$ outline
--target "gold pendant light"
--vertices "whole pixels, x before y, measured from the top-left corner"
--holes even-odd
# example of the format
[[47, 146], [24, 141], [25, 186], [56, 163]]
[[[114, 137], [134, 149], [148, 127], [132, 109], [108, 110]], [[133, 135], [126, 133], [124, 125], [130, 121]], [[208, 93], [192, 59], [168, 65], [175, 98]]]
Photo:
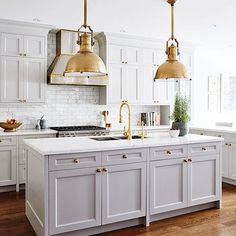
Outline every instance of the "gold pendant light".
[[106, 68], [104, 63], [101, 58], [94, 53], [93, 54], [92, 48], [94, 44], [94, 38], [93, 31], [87, 22], [87, 0], [84, 0], [84, 21], [83, 25], [79, 28], [78, 33], [78, 40], [77, 42], [79, 46], [80, 44], [80, 49], [78, 53], [71, 57], [67, 64], [64, 74], [65, 76], [69, 76], [92, 77], [102, 77], [107, 76]]
[[171, 36], [167, 42], [166, 45], [166, 53], [168, 57], [168, 58], [165, 63], [159, 66], [154, 79], [156, 80], [161, 79], [184, 79], [188, 78], [188, 74], [186, 69], [184, 65], [178, 61], [177, 56], [179, 56], [180, 52], [179, 51], [179, 43], [177, 39], [175, 38], [174, 33], [174, 4], [175, 4], [177, 0], [167, 0], [167, 1], [171, 6]]

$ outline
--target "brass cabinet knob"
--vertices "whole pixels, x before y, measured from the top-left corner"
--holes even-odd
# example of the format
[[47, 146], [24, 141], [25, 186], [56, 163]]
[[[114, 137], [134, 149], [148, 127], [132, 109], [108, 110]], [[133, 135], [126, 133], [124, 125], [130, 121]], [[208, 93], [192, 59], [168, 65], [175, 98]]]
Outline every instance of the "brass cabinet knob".
[[204, 147], [202, 147], [202, 150], [204, 151], [208, 150]]
[[105, 172], [108, 172], [108, 169], [107, 168], [103, 168], [104, 173]]
[[79, 159], [75, 159], [74, 162], [75, 163], [79, 164], [80, 163]]
[[127, 159], [128, 158], [127, 155], [123, 155], [122, 157], [123, 159]]
[[200, 135], [205, 135], [202, 133], [200, 133]]
[[185, 159], [184, 158], [183, 162], [186, 163], [189, 161]]
[[3, 140], [0, 140], [0, 144], [2, 141]]
[[171, 151], [167, 150], [166, 152], [169, 156], [171, 153]]
[[95, 172], [101, 173], [102, 172], [101, 168], [99, 168], [95, 170], [97, 171]]
[[192, 159], [190, 158], [189, 157], [188, 162], [192, 162]]
[[28, 101], [25, 99], [22, 100], [24, 103]]
[[19, 53], [19, 56], [23, 56], [23, 54], [21, 53]]
[[231, 142], [229, 145], [228, 143], [228, 146], [232, 146]]
[[27, 54], [24, 54], [24, 56], [27, 56]]
[[225, 143], [225, 146], [228, 146], [228, 143]]
[[220, 135], [218, 135], [218, 137], [223, 137]]

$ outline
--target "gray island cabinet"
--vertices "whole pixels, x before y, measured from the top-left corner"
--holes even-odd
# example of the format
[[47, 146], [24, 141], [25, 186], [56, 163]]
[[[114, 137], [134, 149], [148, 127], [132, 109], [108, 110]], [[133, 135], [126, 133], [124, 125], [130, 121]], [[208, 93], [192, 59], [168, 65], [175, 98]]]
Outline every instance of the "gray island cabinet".
[[142, 224], [149, 226], [150, 222], [174, 216], [214, 207], [220, 207], [221, 197], [221, 168], [222, 138], [194, 135], [173, 139], [164, 133], [141, 140], [94, 141], [88, 137], [34, 140], [26, 140], [25, 145], [27, 164], [26, 187], [26, 214], [38, 236], [61, 235], [70, 236], [81, 235], [89, 235]]

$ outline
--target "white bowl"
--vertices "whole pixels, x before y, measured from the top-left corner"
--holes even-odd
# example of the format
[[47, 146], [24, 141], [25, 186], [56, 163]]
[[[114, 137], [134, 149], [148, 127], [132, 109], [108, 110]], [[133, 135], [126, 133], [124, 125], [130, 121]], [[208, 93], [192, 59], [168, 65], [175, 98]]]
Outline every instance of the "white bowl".
[[179, 136], [180, 132], [180, 130], [169, 130], [169, 133], [172, 138], [177, 138]]

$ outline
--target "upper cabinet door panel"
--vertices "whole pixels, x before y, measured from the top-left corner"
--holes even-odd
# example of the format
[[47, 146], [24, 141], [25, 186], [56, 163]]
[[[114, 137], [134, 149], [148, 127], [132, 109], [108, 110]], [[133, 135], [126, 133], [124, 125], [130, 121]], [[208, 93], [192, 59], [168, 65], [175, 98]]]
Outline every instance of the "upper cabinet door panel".
[[111, 78], [109, 86], [109, 102], [112, 104], [120, 103], [124, 97], [123, 91], [124, 89], [123, 81], [124, 77], [124, 68], [122, 65], [118, 64], [111, 64], [109, 67], [109, 73]]
[[118, 45], [110, 45], [109, 48], [109, 63], [124, 63], [125, 61], [124, 51], [125, 51], [123, 47]]
[[0, 96], [1, 102], [19, 102], [20, 99], [23, 99], [23, 63], [22, 58], [17, 57], [13, 57], [1, 56], [1, 76], [0, 85], [1, 89]]
[[126, 58], [125, 63], [131, 65], [138, 65], [140, 62], [140, 52], [139, 48], [133, 47], [126, 47]]
[[32, 36], [24, 36], [24, 56], [34, 58], [44, 58], [45, 56], [45, 39], [44, 37]]
[[41, 59], [29, 59], [25, 58], [24, 61], [24, 99], [28, 102], [44, 102], [45, 96], [45, 86], [46, 82], [45, 67], [45, 60]]
[[1, 36], [1, 55], [12, 56], [19, 56], [23, 55], [23, 35], [13, 34], [2, 33]]

